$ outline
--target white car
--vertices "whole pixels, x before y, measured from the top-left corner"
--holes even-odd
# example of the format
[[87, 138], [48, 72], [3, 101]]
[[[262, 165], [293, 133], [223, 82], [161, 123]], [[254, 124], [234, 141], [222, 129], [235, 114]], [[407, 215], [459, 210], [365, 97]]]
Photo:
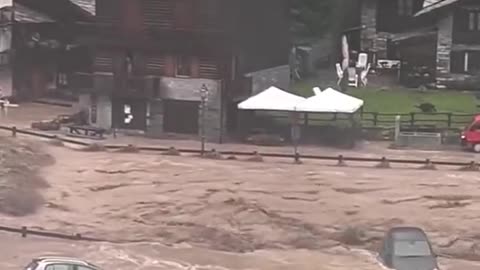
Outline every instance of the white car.
[[95, 265], [80, 259], [67, 257], [44, 256], [33, 259], [30, 263], [24, 270], [100, 270], [102, 269]]

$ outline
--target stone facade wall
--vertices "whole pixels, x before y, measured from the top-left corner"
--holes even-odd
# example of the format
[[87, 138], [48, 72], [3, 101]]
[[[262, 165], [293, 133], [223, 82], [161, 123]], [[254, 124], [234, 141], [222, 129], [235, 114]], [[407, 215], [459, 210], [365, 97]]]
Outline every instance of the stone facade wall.
[[112, 128], [112, 104], [111, 100], [109, 96], [103, 95], [95, 96], [91, 94], [81, 94], [79, 96], [78, 103], [74, 107], [75, 111], [86, 111], [88, 115], [88, 123], [93, 126], [103, 128], [108, 130]]
[[[161, 91], [160, 94], [160, 99], [152, 100], [149, 105], [149, 118], [147, 128], [147, 135], [154, 137], [160, 137], [163, 132], [164, 112], [162, 100], [167, 99], [201, 102], [200, 89], [204, 83], [209, 91], [209, 93], [205, 115], [205, 134], [208, 141], [219, 142], [225, 133], [226, 125], [226, 116], [221, 114], [222, 110], [221, 106], [221, 83], [215, 80], [191, 78], [182, 78], [162, 77], [160, 84]], [[202, 122], [201, 115], [201, 111], [199, 111], [199, 137], [201, 130]]]
[[150, 101], [147, 112], [149, 117], [148, 116], [147, 123], [147, 128], [146, 135], [152, 137], [159, 137], [163, 134], [164, 130], [163, 131], [164, 119], [164, 108], [162, 100], [158, 99], [155, 99]]
[[377, 31], [377, 14], [376, 16], [377, 5], [376, 1], [372, 0], [366, 0], [362, 1], [361, 10], [361, 25], [366, 25], [366, 28], [361, 30], [361, 51], [375, 50], [376, 45]]
[[361, 25], [363, 25], [367, 28], [361, 30], [361, 50], [366, 51], [375, 52], [377, 56], [377, 59], [385, 59], [387, 56], [387, 41], [391, 34], [384, 32], [377, 32], [377, 0], [366, 0], [362, 2], [361, 11]]
[[277, 87], [288, 91], [290, 88], [290, 68], [287, 64], [282, 66], [280, 66], [250, 73], [244, 76], [252, 78], [252, 95], [258, 94], [263, 91], [272, 86], [276, 86]]
[[437, 24], [438, 29], [437, 38], [436, 67], [436, 82], [438, 87], [444, 87], [451, 78], [450, 73], [450, 56], [452, 48], [453, 42], [452, 36], [453, 32], [453, 14], [449, 14], [441, 17], [438, 21]]

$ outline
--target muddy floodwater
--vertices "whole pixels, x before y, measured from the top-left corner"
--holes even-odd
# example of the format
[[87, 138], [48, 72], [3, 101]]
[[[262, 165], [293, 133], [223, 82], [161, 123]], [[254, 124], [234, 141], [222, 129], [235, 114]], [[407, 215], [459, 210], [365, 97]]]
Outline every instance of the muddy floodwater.
[[[478, 269], [480, 257], [478, 232], [480, 227], [480, 173], [453, 170], [379, 169], [356, 167], [338, 167], [308, 162], [302, 165], [295, 165], [279, 160], [260, 162], [214, 160], [143, 153], [87, 152], [44, 144], [41, 151], [54, 161], [38, 165], [38, 170], [30, 170], [45, 184], [31, 189], [27, 194], [36, 194], [37, 207], [28, 208], [28, 212], [2, 213], [1, 218], [2, 224], [19, 227], [23, 225], [40, 229], [99, 237], [107, 241], [96, 243], [68, 242], [43, 238], [21, 238], [17, 235], [1, 233], [0, 264], [2, 269], [12, 270], [24, 265], [33, 255], [54, 254], [81, 256], [109, 269], [346, 269], [381, 269], [375, 261], [374, 253], [385, 230], [396, 225], [418, 225], [426, 230], [441, 257], [440, 262], [445, 269]], [[9, 171], [9, 177], [17, 177]]]

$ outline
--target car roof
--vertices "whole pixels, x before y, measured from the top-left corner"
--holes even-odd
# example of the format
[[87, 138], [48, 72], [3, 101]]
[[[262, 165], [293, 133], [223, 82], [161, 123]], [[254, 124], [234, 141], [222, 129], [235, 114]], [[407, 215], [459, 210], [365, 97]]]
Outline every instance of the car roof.
[[426, 234], [421, 228], [415, 227], [395, 227], [391, 229], [390, 229], [389, 233], [394, 240], [427, 240], [427, 238]]
[[35, 257], [34, 261], [38, 261], [50, 263], [71, 263], [79, 265], [89, 266], [94, 268], [98, 268], [97, 266], [84, 260], [72, 257], [58, 256], [40, 256], [36, 258]]

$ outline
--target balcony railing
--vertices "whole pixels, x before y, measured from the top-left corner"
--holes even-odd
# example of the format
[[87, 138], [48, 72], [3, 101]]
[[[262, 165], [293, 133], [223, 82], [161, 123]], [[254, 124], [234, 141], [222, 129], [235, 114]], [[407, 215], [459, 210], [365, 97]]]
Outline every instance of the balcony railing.
[[480, 31], [460, 31], [462, 32], [456, 31], [453, 35], [453, 42], [457, 44], [480, 44]]
[[99, 93], [118, 96], [129, 97], [133, 96], [136, 97], [142, 97], [149, 98], [155, 96], [158, 91], [158, 83], [154, 82], [155, 78], [142, 76], [135, 76], [128, 79], [122, 76], [115, 76], [111, 73], [98, 73], [76, 73], [72, 75], [71, 82], [71, 86], [72, 88], [82, 92], [93, 93]]

